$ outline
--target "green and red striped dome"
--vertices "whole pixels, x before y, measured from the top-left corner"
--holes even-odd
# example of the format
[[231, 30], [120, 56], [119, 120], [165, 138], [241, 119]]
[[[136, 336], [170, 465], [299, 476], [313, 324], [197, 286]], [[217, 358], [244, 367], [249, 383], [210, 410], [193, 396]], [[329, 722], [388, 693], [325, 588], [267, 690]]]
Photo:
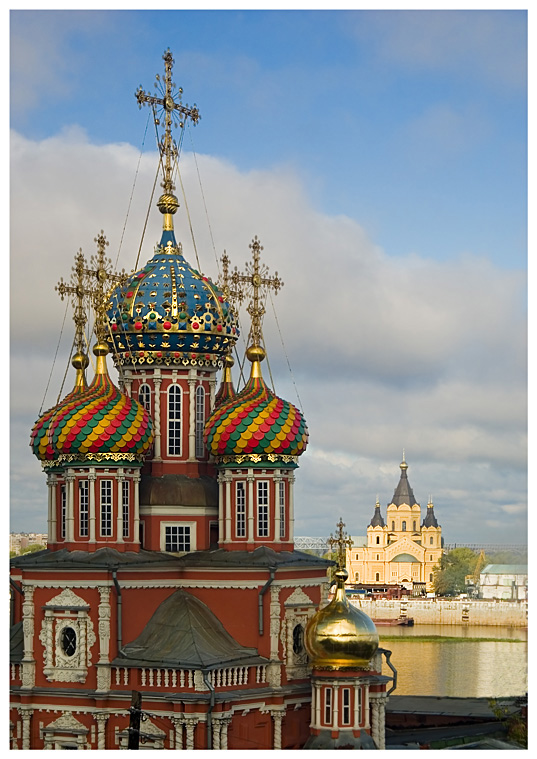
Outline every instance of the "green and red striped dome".
[[104, 460], [117, 460], [142, 461], [152, 445], [153, 439], [151, 418], [143, 406], [120, 391], [111, 380], [106, 370], [104, 355], [99, 355], [96, 375], [90, 386], [82, 392], [72, 393], [54, 409], [41, 417], [33, 428], [31, 443], [34, 454], [42, 461], [51, 465], [65, 461]]
[[283, 456], [295, 457], [301, 455], [307, 446], [308, 434], [306, 423], [300, 411], [292, 404], [274, 395], [267, 387], [259, 370], [259, 362], [255, 361], [252, 368], [252, 374], [244, 389], [233, 398], [217, 407], [206, 423], [205, 430], [205, 438], [209, 452], [218, 459], [224, 458], [241, 459], [260, 456], [264, 459], [273, 460]]

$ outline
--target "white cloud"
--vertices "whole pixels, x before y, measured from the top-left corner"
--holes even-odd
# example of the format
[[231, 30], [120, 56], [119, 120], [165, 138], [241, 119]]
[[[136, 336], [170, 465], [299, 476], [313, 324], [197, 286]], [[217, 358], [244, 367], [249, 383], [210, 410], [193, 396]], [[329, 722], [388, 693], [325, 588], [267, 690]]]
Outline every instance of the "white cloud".
[[[398, 481], [401, 450], [406, 447], [411, 481], [422, 507], [432, 492], [447, 541], [518, 542], [525, 541], [523, 512], [512, 506], [525, 501], [526, 419], [524, 280], [521, 274], [498, 269], [485, 260], [469, 256], [445, 263], [417, 256], [400, 258], [378, 249], [355, 221], [346, 217], [330, 217], [313, 209], [299, 177], [288, 167], [242, 173], [232, 165], [205, 155], [197, 158], [210, 220], [209, 231], [192, 156], [183, 156], [182, 174], [202, 269], [214, 278], [224, 247], [239, 269], [250, 256], [248, 244], [256, 233], [264, 247], [263, 257], [271, 272], [277, 270], [286, 283], [274, 301], [311, 435], [311, 449], [303, 458], [297, 481], [297, 534], [327, 534], [341, 513], [352, 534], [363, 534], [373, 511], [376, 494], [387, 504]], [[13, 448], [14, 503], [37, 514], [35, 477], [28, 474], [28, 434], [40, 407], [65, 309], [53, 288], [61, 277], [68, 280], [75, 252], [81, 247], [88, 258], [95, 250], [94, 238], [102, 228], [110, 241], [110, 257], [116, 259], [139, 153], [129, 145], [92, 145], [78, 129], [38, 143], [12, 134], [11, 280], [12, 408], [18, 422], [12, 433], [26, 439]], [[118, 265], [133, 268], [156, 167], [156, 155], [143, 156]], [[278, 394], [296, 403], [294, 386], [287, 369], [269, 304], [265, 335]], [[63, 345], [45, 407], [54, 402], [63, 374], [73, 328], [68, 320]], [[188, 261], [197, 264], [182, 198], [175, 226]], [[160, 214], [153, 208], [139, 265], [149, 258], [159, 236]], [[42, 505], [47, 501], [42, 479]]]

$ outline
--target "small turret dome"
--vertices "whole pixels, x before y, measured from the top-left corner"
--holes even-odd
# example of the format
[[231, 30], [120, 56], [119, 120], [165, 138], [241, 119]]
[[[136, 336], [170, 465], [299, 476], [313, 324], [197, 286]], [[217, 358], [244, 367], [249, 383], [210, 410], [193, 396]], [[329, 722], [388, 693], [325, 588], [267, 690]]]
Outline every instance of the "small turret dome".
[[336, 572], [337, 588], [334, 598], [327, 606], [320, 610], [309, 620], [305, 634], [305, 645], [313, 667], [319, 669], [363, 668], [367, 666], [378, 649], [379, 637], [374, 623], [365, 613], [350, 604], [345, 594], [345, 584], [348, 574], [346, 570], [340, 568]]
[[94, 352], [97, 357], [96, 375], [91, 385], [80, 392], [73, 392], [37, 422], [32, 433], [32, 448], [37, 457], [51, 465], [65, 461], [104, 460], [142, 461], [152, 445], [153, 439], [151, 418], [143, 406], [120, 391], [111, 380], [106, 369], [106, 355], [109, 349], [105, 343], [99, 342], [94, 346]]
[[293, 404], [279, 398], [268, 389], [261, 375], [260, 363], [266, 354], [260, 346], [251, 346], [247, 351], [247, 356], [252, 363], [250, 378], [242, 391], [228, 401], [218, 406], [208, 420], [205, 427], [205, 438], [209, 452], [218, 459], [244, 460], [244, 458], [260, 456], [262, 460], [276, 460], [282, 457], [295, 457], [301, 455], [307, 447], [308, 433], [306, 423], [301, 413]]

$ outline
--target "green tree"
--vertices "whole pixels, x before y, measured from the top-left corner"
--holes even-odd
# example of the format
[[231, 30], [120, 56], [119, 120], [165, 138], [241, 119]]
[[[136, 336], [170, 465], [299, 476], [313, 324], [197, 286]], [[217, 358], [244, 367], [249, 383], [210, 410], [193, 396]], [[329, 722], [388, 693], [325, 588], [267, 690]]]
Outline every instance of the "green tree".
[[434, 571], [434, 581], [433, 581], [435, 592], [439, 595], [456, 595], [465, 591], [465, 576], [473, 574], [480, 555], [468, 548], [460, 547], [453, 550], [443, 555], [438, 565]]
[[39, 551], [45, 550], [45, 546], [44, 546], [40, 544], [30, 544], [24, 548], [22, 548], [20, 552], [22, 556], [22, 554], [31, 553]]

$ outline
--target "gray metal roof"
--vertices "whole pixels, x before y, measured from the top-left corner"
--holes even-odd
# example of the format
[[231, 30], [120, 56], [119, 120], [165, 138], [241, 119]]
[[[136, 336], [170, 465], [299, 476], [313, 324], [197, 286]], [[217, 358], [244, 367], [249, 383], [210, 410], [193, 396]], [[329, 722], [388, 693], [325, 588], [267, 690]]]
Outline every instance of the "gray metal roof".
[[208, 606], [186, 591], [179, 589], [160, 604], [142, 632], [134, 641], [123, 646], [122, 654], [115, 659], [113, 663], [120, 667], [128, 663], [139, 666], [155, 666], [189, 669], [214, 668], [225, 666], [257, 664], [267, 663], [267, 659], [259, 655], [256, 649], [242, 646], [230, 635]]
[[407, 476], [406, 468], [401, 465], [401, 473], [399, 482], [394, 492], [394, 495], [391, 502], [397, 506], [404, 504], [411, 506], [417, 503], [414, 497], [413, 491], [409, 483]]
[[497, 574], [499, 575], [528, 574], [528, 568], [527, 564], [488, 564], [481, 570], [481, 574]]

